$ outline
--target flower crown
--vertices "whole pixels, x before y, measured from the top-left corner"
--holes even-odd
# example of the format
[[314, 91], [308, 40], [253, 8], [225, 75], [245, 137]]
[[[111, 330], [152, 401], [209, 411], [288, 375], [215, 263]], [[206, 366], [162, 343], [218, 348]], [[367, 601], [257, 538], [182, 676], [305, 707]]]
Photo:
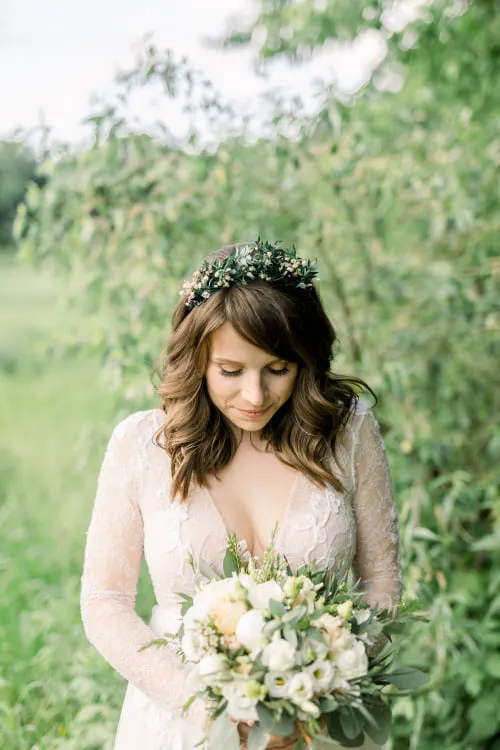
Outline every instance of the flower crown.
[[295, 248], [288, 249], [279, 247], [279, 243], [262, 242], [259, 237], [256, 242], [237, 248], [234, 253], [225, 258], [209, 261], [205, 260], [189, 281], [185, 282], [180, 294], [185, 297], [185, 304], [189, 311], [201, 304], [220, 289], [235, 285], [245, 286], [257, 277], [281, 288], [292, 287], [305, 289], [313, 287], [313, 279], [318, 276], [315, 260], [297, 258]]

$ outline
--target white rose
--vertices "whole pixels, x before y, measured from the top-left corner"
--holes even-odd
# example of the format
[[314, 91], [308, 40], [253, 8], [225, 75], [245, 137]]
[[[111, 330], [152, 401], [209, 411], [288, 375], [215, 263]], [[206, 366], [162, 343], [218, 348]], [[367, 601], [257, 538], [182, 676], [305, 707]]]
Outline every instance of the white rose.
[[316, 627], [320, 627], [323, 632], [323, 638], [329, 649], [335, 653], [339, 650], [349, 649], [352, 639], [351, 631], [346, 627], [345, 622], [341, 617], [329, 615], [328, 613], [323, 615], [313, 622]]
[[220, 654], [209, 654], [202, 658], [198, 665], [198, 672], [200, 676], [206, 684], [217, 686], [225, 681], [224, 677], [229, 675], [229, 670], [228, 665], [224, 657]]
[[223, 599], [231, 596], [236, 593], [237, 578], [225, 578], [219, 580], [211, 581], [205, 585], [203, 589], [194, 596], [193, 604], [199, 611], [210, 612]]
[[265, 624], [265, 620], [259, 611], [255, 610], [250, 610], [241, 616], [238, 621], [236, 628], [236, 637], [243, 647], [252, 652], [261, 649], [265, 644], [265, 639], [262, 632]]
[[214, 624], [218, 631], [224, 635], [231, 636], [235, 634], [237, 624], [242, 615], [248, 611], [243, 601], [231, 601], [229, 598], [225, 597], [215, 605], [211, 612]]
[[250, 698], [244, 694], [244, 682], [230, 682], [222, 688], [222, 692], [228, 703], [227, 708], [228, 713], [231, 718], [238, 721], [258, 720], [258, 716], [256, 708], [258, 698]]
[[295, 662], [295, 649], [286, 639], [277, 638], [264, 648], [262, 655], [262, 662], [273, 671], [285, 671], [291, 668]]
[[312, 664], [304, 668], [304, 670], [311, 678], [313, 682], [314, 692], [325, 692], [329, 687], [334, 675], [333, 667], [331, 662], [323, 660], [317, 660]]
[[364, 644], [360, 641], [354, 638], [350, 648], [345, 650], [339, 651], [336, 656], [337, 675], [346, 680], [355, 678], [366, 674], [368, 667], [368, 660]]
[[264, 683], [267, 688], [269, 693], [272, 697], [279, 698], [286, 697], [288, 693], [289, 685], [292, 675], [291, 673], [274, 671], [268, 671], [264, 678]]
[[264, 611], [269, 609], [269, 603], [271, 599], [282, 601], [284, 597], [284, 593], [279, 585], [276, 581], [268, 581], [262, 584], [258, 584], [249, 590], [249, 599], [253, 607], [259, 610]]
[[304, 672], [301, 672], [294, 674], [290, 681], [288, 693], [288, 698], [299, 705], [311, 698], [313, 694], [313, 682], [310, 676]]
[[326, 613], [313, 620], [313, 625], [326, 631], [332, 631], [344, 626], [344, 623], [341, 618], [332, 615], [328, 613]]

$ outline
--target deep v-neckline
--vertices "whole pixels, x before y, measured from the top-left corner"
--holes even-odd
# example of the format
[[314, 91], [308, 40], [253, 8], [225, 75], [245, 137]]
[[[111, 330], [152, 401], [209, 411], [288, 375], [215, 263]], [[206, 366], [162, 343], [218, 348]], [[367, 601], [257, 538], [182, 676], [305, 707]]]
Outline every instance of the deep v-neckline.
[[[304, 475], [298, 471], [284, 507], [283, 517], [278, 523], [278, 528], [275, 537], [275, 544], [280, 542], [291, 513], [293, 502], [298, 489], [299, 483]], [[208, 487], [204, 486], [201, 488], [204, 493], [210, 507], [213, 511], [218, 521], [225, 538], [231, 531], [228, 527]], [[247, 544], [249, 543], [245, 537], [238, 540]]]

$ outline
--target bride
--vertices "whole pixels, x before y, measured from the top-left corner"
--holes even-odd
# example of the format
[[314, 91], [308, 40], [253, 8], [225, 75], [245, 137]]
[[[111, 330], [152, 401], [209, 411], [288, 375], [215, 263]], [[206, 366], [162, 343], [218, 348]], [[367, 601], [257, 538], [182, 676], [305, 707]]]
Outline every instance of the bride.
[[[209, 256], [183, 288], [160, 366], [160, 407], [131, 414], [114, 429], [103, 460], [87, 541], [81, 591], [81, 610], [86, 636], [128, 684], [114, 746], [116, 750], [193, 750], [205, 735], [206, 715], [199, 699], [183, 715], [182, 707], [191, 693], [189, 665], [182, 663], [173, 645], [140, 650], [146, 643], [180, 627], [179, 592], [194, 593], [190, 554], [221, 570], [228, 530], [236, 533], [254, 556], [261, 556], [277, 523], [276, 549], [286, 555], [293, 569], [312, 560], [335, 571], [348, 562], [370, 605], [395, 606], [401, 593], [397, 516], [384, 445], [374, 416], [356, 395], [366, 385], [358, 379], [338, 376], [331, 371], [332, 350], [336, 337], [313, 283], [316, 273], [314, 261], [297, 258], [294, 252], [260, 240], [226, 247]], [[157, 600], [149, 625], [134, 612], [136, 587], [143, 554], [146, 560]], [[271, 736], [269, 747], [294, 748], [295, 739]], [[243, 748], [249, 727], [238, 724]], [[377, 748], [367, 739], [363, 748]]]

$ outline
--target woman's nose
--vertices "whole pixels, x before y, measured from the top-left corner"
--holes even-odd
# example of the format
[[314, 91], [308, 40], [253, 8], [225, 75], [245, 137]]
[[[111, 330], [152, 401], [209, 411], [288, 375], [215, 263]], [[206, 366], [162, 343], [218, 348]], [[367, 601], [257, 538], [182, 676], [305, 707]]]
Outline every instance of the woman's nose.
[[264, 381], [259, 377], [254, 377], [245, 380], [242, 390], [242, 395], [248, 405], [250, 405], [255, 408], [259, 408], [265, 404], [267, 390]]

